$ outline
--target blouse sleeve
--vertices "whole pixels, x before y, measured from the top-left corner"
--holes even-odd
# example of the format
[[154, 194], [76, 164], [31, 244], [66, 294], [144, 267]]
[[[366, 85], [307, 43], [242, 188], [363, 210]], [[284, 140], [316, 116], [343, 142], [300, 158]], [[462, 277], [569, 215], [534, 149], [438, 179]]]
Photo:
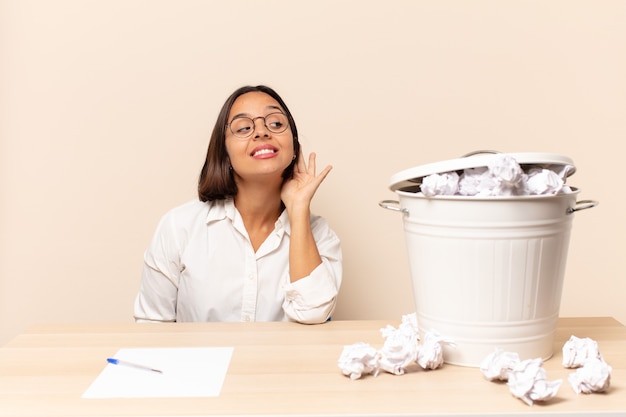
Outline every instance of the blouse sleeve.
[[134, 304], [134, 317], [136, 322], [147, 322], [151, 321], [166, 322], [176, 322], [176, 309], [179, 279], [182, 268], [180, 257], [180, 241], [175, 231], [174, 221], [171, 215], [166, 215], [161, 219], [153, 238], [144, 255], [144, 264], [142, 272], [140, 288]]
[[326, 220], [320, 217], [312, 217], [312, 230], [323, 262], [314, 269], [310, 275], [292, 283], [287, 284], [285, 289], [286, 293], [283, 308], [286, 314], [290, 319], [301, 323], [310, 324], [323, 323], [330, 319], [335, 309], [338, 294], [342, 279], [342, 252], [339, 238], [330, 228]]

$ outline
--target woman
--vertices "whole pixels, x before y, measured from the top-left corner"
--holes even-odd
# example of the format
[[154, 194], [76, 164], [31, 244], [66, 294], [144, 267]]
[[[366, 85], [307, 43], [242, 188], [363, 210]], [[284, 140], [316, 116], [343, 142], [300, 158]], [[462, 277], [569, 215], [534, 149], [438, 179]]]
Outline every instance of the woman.
[[247, 86], [237, 90], [228, 98], [221, 110], [212, 133], [205, 162], [198, 184], [199, 199], [173, 209], [161, 219], [153, 239], [145, 254], [140, 290], [135, 301], [134, 316], [136, 321], [295, 321], [303, 323], [322, 323], [329, 319], [334, 310], [342, 276], [342, 256], [339, 239], [324, 219], [310, 213], [310, 204], [315, 192], [331, 170], [330, 165], [317, 175], [314, 152], [305, 163], [299, 144], [295, 122], [282, 98], [271, 88], [264, 86]]

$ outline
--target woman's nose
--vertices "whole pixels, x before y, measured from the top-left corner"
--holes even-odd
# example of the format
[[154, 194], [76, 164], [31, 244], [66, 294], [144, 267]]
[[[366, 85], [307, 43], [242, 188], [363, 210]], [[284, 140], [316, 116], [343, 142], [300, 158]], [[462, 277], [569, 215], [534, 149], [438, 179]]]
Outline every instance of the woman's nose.
[[261, 117], [258, 117], [253, 120], [254, 125], [255, 123], [254, 137], [257, 138], [264, 137], [268, 137], [269, 135], [269, 131], [265, 125], [265, 119]]

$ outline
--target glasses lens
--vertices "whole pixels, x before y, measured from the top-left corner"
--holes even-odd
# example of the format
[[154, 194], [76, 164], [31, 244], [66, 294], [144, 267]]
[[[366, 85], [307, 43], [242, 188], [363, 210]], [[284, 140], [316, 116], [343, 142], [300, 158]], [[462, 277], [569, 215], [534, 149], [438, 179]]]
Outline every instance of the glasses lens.
[[238, 137], [243, 138], [247, 137], [252, 134], [254, 129], [254, 125], [252, 120], [246, 117], [240, 117], [233, 120], [230, 124], [230, 129], [233, 134]]
[[265, 125], [271, 132], [276, 133], [280, 133], [286, 130], [288, 126], [288, 121], [286, 115], [276, 112], [278, 113], [271, 113], [265, 117]]

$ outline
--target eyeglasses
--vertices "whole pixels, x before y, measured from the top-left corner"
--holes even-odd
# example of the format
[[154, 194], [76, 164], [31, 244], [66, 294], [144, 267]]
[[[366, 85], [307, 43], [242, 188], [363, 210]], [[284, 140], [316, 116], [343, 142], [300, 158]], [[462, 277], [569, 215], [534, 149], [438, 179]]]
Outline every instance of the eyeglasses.
[[263, 119], [264, 126], [272, 133], [282, 133], [288, 128], [289, 123], [286, 115], [281, 112], [275, 112], [269, 114], [264, 117], [260, 116], [253, 118], [243, 116], [235, 118], [227, 125], [234, 136], [243, 139], [250, 137], [255, 132], [255, 119]]

